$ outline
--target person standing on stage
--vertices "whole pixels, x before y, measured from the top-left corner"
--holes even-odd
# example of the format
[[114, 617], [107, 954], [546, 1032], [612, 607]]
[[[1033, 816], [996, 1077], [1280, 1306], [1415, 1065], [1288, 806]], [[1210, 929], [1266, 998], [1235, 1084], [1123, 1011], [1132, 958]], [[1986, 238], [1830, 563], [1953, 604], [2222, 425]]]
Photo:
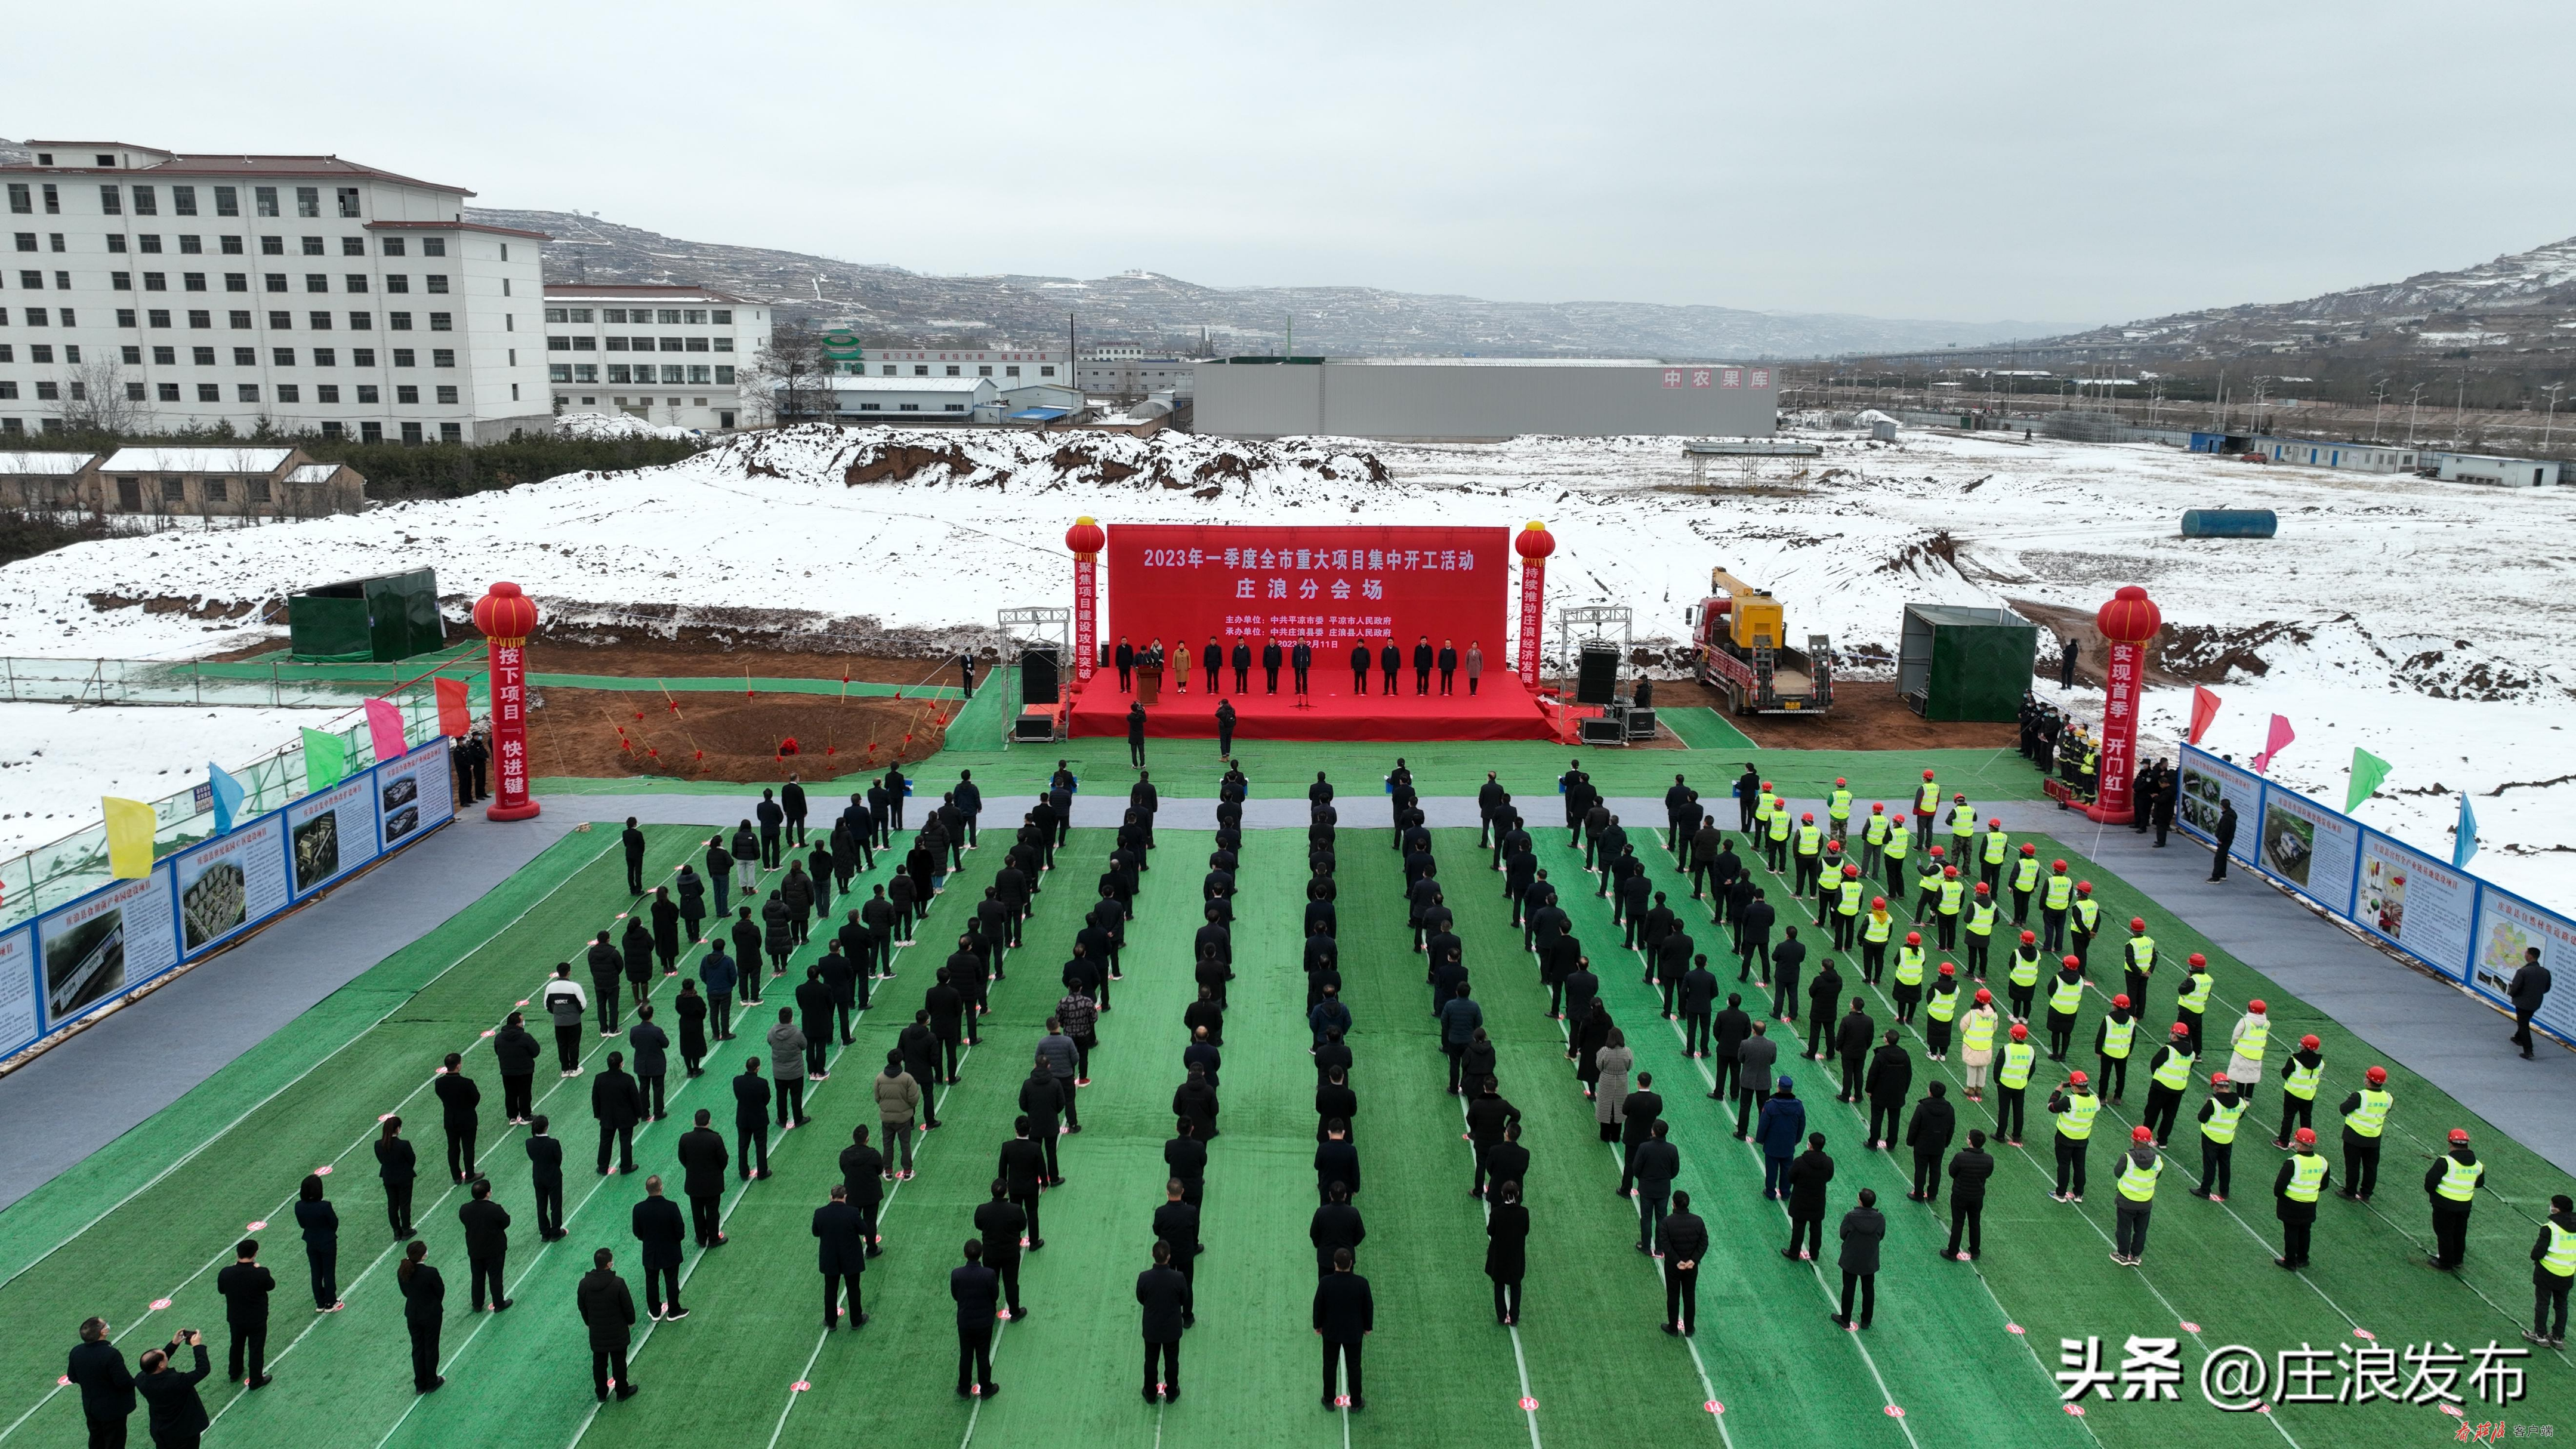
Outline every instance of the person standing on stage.
[[1283, 650], [1274, 636], [1267, 639], [1260, 655], [1266, 683], [1265, 693], [1272, 695], [1277, 693], [1280, 671], [1283, 661]]
[[1419, 639], [1413, 651], [1413, 662], [1416, 680], [1416, 696], [1427, 696], [1430, 692], [1430, 677], [1436, 656], [1429, 642], [1428, 635], [1424, 634]]
[[1464, 663], [1469, 697], [1475, 697], [1478, 691], [1484, 660], [1479, 642], [1472, 639], [1464, 658]]

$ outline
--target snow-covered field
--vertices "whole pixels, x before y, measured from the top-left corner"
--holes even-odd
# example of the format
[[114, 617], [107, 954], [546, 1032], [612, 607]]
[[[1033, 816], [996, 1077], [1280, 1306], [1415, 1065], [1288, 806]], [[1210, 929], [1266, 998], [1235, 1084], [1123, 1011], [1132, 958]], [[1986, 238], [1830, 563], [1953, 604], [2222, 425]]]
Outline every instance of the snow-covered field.
[[234, 769], [295, 739], [300, 726], [348, 725], [347, 712], [327, 709], [149, 707], [0, 703], [0, 860], [100, 822], [102, 795], [152, 801], [204, 783], [209, 760]]
[[[1828, 436], [1822, 460], [1713, 461], [1701, 490], [1674, 439], [1522, 439], [1494, 445], [1390, 445], [1331, 438], [1254, 445], [1166, 432], [1155, 437], [814, 429], [741, 437], [670, 468], [568, 477], [458, 500], [420, 501], [281, 527], [182, 532], [80, 545], [0, 569], [0, 652], [127, 657], [192, 653], [258, 636], [211, 614], [316, 580], [429, 564], [461, 606], [486, 580], [515, 579], [554, 617], [649, 631], [702, 622], [932, 638], [988, 624], [997, 607], [1061, 601], [1070, 581], [1061, 532], [1080, 513], [1108, 522], [1547, 523], [1560, 542], [1549, 571], [1554, 601], [1633, 605], [1641, 639], [1676, 639], [1714, 564], [1772, 589], [1787, 603], [1790, 636], [1828, 632], [1841, 650], [1892, 659], [1904, 602], [2028, 603], [2089, 613], [2122, 583], [2144, 583], [2204, 660], [2232, 659], [2213, 747], [2248, 756], [2276, 711], [2299, 731], [2274, 775], [2337, 804], [2355, 743], [2397, 766], [2361, 817], [2445, 856], [2459, 789], [2474, 792], [2485, 848], [2477, 869], [2548, 902], [2576, 905], [2576, 779], [2564, 736], [2576, 722], [2576, 490], [2509, 490], [2216, 461], [2163, 448], [1910, 433], [1894, 446]], [[2181, 540], [2178, 518], [2187, 507], [2270, 507], [2282, 516], [2274, 541]], [[2170, 741], [2187, 715], [2187, 689], [2151, 694], [2149, 728]], [[93, 608], [91, 596], [161, 605]]]

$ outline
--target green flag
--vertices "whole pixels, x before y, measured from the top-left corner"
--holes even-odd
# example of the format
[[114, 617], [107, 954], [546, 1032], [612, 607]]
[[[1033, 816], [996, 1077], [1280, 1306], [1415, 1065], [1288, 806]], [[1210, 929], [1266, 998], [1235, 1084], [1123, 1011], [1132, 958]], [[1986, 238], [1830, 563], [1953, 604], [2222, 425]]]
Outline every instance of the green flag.
[[2388, 762], [2360, 748], [2356, 748], [2353, 757], [2346, 809], [2348, 814], [2357, 809], [2358, 805], [2369, 798], [2390, 772], [2391, 767]]
[[307, 790], [313, 791], [325, 790], [340, 782], [346, 773], [346, 741], [337, 734], [303, 728], [302, 734]]

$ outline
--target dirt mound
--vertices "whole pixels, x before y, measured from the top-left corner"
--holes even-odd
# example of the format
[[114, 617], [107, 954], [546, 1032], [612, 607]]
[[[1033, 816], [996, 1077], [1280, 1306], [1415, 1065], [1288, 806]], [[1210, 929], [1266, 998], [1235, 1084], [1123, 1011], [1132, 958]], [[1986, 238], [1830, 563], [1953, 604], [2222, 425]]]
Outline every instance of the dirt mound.
[[870, 696], [847, 699], [818, 695], [679, 696], [676, 712], [659, 695], [557, 688], [545, 690], [530, 714], [531, 747], [539, 774], [595, 778], [646, 776], [743, 782], [773, 780], [795, 770], [811, 781], [882, 770], [890, 761], [915, 762], [940, 749], [954, 704]]
[[945, 467], [952, 478], [971, 477], [979, 466], [954, 442], [941, 449], [920, 444], [882, 443], [864, 452], [844, 469], [844, 483], [854, 487], [886, 482], [899, 483], [910, 482], [932, 468]]

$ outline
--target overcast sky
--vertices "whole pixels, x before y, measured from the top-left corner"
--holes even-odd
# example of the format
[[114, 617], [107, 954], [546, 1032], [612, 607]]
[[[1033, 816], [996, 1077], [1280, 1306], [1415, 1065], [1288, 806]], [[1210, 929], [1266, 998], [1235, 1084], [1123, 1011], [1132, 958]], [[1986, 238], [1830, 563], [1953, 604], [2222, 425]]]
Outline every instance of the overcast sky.
[[1213, 284], [1351, 284], [1530, 301], [1607, 299], [1966, 320], [2108, 321], [2236, 301], [2279, 300], [2471, 263], [2576, 233], [2563, 99], [2576, 7], [2564, 3], [2039, 5], [1401, 4], [570, 5], [294, 6], [128, 0], [109, 18], [52, 5], [15, 13], [0, 136], [116, 140], [193, 151], [329, 152], [478, 191], [478, 205], [581, 210], [690, 239], [790, 248], [935, 272], [1099, 275], [1137, 267]]

